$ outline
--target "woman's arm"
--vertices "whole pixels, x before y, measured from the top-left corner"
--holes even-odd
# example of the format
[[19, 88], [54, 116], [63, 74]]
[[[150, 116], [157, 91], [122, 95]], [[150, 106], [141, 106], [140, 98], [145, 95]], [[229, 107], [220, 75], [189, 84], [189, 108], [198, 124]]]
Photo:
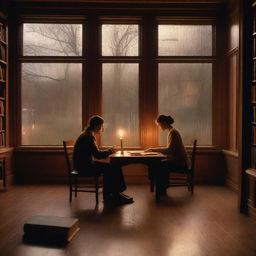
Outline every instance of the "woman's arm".
[[159, 152], [165, 154], [167, 149], [165, 148], [148, 148], [150, 149], [146, 149], [145, 152]]

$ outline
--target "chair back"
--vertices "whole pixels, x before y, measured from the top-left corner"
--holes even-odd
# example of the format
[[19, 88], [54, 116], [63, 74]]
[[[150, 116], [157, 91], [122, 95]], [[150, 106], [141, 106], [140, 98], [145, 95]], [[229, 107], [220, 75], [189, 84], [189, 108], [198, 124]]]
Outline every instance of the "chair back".
[[72, 173], [73, 169], [73, 150], [74, 142], [73, 140], [69, 140], [67, 141], [63, 141], [63, 143], [65, 155], [67, 166], [68, 174], [70, 175]]
[[197, 144], [197, 140], [194, 140], [193, 145], [191, 159], [191, 172], [194, 172], [195, 162], [196, 152]]

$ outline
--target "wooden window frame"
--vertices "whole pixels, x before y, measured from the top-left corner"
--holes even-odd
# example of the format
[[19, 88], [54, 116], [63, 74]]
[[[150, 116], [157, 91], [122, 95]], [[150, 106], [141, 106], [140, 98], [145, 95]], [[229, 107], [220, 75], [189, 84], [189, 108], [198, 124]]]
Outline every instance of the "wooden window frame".
[[[92, 15], [78, 15], [71, 18], [64, 16], [42, 16], [38, 17], [32, 16], [21, 17], [19, 24], [18, 39], [18, 49], [17, 59], [18, 63], [16, 71], [17, 75], [16, 79], [17, 85], [15, 91], [16, 96], [15, 103], [15, 107], [17, 115], [14, 129], [18, 132], [14, 142], [18, 147], [22, 147], [34, 149], [47, 148], [60, 148], [60, 146], [21, 146], [21, 64], [27, 62], [33, 62], [37, 63], [41, 62], [78, 63], [82, 63], [82, 126], [85, 127], [88, 119], [91, 115], [102, 113], [102, 72], [101, 68], [103, 63], [113, 63], [118, 62], [139, 63], [139, 120], [140, 148], [145, 148], [154, 146], [158, 146], [158, 130], [154, 121], [158, 113], [158, 63], [194, 62], [203, 63], [213, 63], [212, 97], [213, 101], [212, 112], [213, 119], [212, 126], [212, 146], [199, 146], [203, 149], [218, 149], [221, 145], [220, 133], [216, 129], [220, 114], [217, 108], [219, 100], [214, 100], [219, 96], [216, 90], [216, 78], [217, 74], [216, 63], [217, 61], [216, 18], [208, 17], [201, 18], [189, 17], [175, 17], [171, 18], [164, 16], [147, 15], [121, 16], [115, 16], [91, 14]], [[74, 23], [83, 25], [83, 49], [81, 57], [72, 57], [22, 56], [22, 23], [65, 23], [70, 24]], [[166, 56], [158, 56], [158, 50], [157, 43], [158, 39], [157, 26], [161, 24], [196, 24], [200, 25], [204, 24], [213, 25], [213, 56]], [[130, 57], [101, 56], [101, 24], [139, 24], [139, 55]]]

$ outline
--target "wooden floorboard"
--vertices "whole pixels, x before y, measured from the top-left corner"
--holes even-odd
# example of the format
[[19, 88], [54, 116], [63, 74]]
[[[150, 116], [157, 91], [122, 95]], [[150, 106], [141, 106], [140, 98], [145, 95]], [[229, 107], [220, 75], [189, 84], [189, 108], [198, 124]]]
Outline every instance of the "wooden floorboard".
[[[127, 193], [135, 198], [134, 204], [114, 208], [105, 206], [100, 195], [100, 203], [96, 207], [94, 194], [80, 193], [77, 198], [70, 205], [68, 201], [68, 187], [61, 185], [44, 185], [40, 186], [16, 186], [11, 188], [6, 192], [0, 192], [0, 256], [61, 256], [65, 255], [80, 256], [168, 256], [256, 256], [256, 223], [248, 217], [240, 214], [237, 207], [237, 198], [235, 193], [227, 188], [219, 186], [196, 186], [194, 196], [190, 195], [185, 188], [169, 188], [168, 197], [164, 198], [159, 204], [155, 203], [153, 193], [149, 192], [149, 187], [145, 185], [137, 185], [129, 186]], [[81, 229], [71, 242], [65, 246], [57, 246], [33, 245], [22, 242], [23, 225], [32, 215], [46, 215], [74, 217], [79, 218]]]

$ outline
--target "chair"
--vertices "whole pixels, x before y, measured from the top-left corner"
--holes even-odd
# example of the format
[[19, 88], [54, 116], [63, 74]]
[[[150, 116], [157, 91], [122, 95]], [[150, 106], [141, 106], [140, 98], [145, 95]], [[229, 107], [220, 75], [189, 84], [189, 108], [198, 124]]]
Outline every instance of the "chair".
[[[168, 183], [167, 187], [178, 186], [187, 186], [189, 192], [190, 191], [193, 195], [194, 191], [194, 178], [195, 160], [196, 154], [197, 140], [194, 140], [193, 145], [191, 157], [191, 165], [189, 168], [185, 169], [183, 169], [171, 170], [168, 181]], [[156, 185], [155, 197], [157, 202], [159, 201], [160, 197], [158, 186]], [[178, 176], [173, 177], [173, 174], [178, 174]]]
[[[72, 202], [72, 193], [74, 192], [76, 198], [78, 192], [84, 192], [95, 193], [96, 195], [96, 203], [98, 204], [99, 200], [98, 198], [99, 188], [103, 186], [99, 186], [99, 180], [100, 174], [96, 176], [90, 176], [80, 175], [73, 167], [73, 149], [74, 143], [71, 139], [67, 141], [63, 141], [63, 143], [67, 167], [69, 182], [69, 201]], [[79, 178], [93, 178], [93, 184], [79, 184]]]

